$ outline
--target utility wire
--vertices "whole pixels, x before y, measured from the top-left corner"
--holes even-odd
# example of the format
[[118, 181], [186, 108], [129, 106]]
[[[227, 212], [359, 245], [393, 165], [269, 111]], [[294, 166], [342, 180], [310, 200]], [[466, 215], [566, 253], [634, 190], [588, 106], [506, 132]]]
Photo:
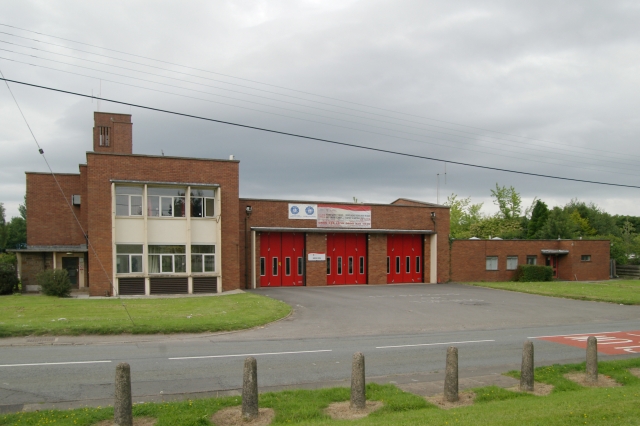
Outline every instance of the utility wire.
[[456, 161], [401, 152], [343, 142], [309, 136], [248, 125], [194, 115], [121, 101], [73, 92], [4, 78], [2, 80], [28, 86], [86, 98], [95, 99], [138, 108], [206, 121], [266, 132], [332, 144], [407, 157], [441, 162], [476, 168], [532, 176], [569, 181], [610, 186], [640, 189], [640, 186], [588, 180], [535, 173], [494, 167]]
[[[110, 277], [100, 259], [95, 249], [91, 243], [87, 234], [73, 209], [47, 159], [42, 148], [41, 147], [19, 104], [8, 83], [11, 80], [7, 80], [0, 69], [0, 75], [4, 81], [22, 117], [38, 148], [38, 150], [45, 162], [50, 172], [68, 207], [80, 229], [84, 237], [101, 267], [112, 288], [113, 288], [113, 283]], [[135, 327], [135, 324], [126, 306], [119, 297], [121, 303], [128, 315], [131, 322]]]
[[[611, 156], [604, 160], [602, 154], [591, 154], [583, 151], [586, 156], [575, 155], [575, 148], [571, 149], [567, 149], [558, 147], [544, 147], [544, 149], [540, 149], [535, 145], [522, 146], [522, 142], [503, 138], [478, 134], [470, 132], [461, 132], [467, 134], [473, 135], [473, 137], [439, 131], [411, 125], [397, 123], [370, 117], [360, 115], [345, 113], [284, 100], [267, 97], [245, 92], [176, 78], [120, 66], [107, 64], [103, 62], [86, 59], [18, 44], [0, 40], [0, 43], [10, 44], [11, 45], [72, 59], [84, 61], [109, 67], [113, 67], [163, 78], [169, 78], [173, 80], [212, 88], [259, 98], [327, 112], [372, 121], [421, 130], [433, 133], [492, 144], [502, 146], [546, 153], [550, 150], [559, 151], [572, 154], [572, 159], [578, 158], [582, 158], [590, 160], [598, 160], [618, 164], [632, 165], [633, 169], [627, 170], [636, 170], [638, 166], [637, 164], [621, 161], [616, 161], [616, 156]], [[140, 78], [82, 66], [70, 63], [0, 48], [0, 51], [4, 51], [20, 55], [26, 56], [70, 66], [106, 73], [153, 83], [207, 94], [211, 95], [264, 106], [272, 108], [276, 108], [297, 113], [326, 118], [328, 119], [351, 123], [418, 136], [424, 136], [449, 142], [460, 142], [447, 139], [437, 138], [430, 135], [425, 135], [363, 123], [301, 111], [274, 105], [266, 104], [198, 90]], [[427, 124], [422, 125], [460, 132], [459, 130], [449, 128], [441, 126], [435, 126]], [[481, 138], [488, 138], [511, 143], [502, 143], [491, 140], [479, 139]], [[205, 78], [190, 74], [184, 73], [179, 73], [199, 78]], [[157, 67], [151, 67], [171, 72], [177, 72]], [[139, 65], [148, 66], [148, 65], [132, 62]], [[410, 122], [422, 124], [422, 123], [408, 120]], [[55, 70], [65, 72], [54, 68], [49, 68]], [[360, 111], [366, 114], [368, 112]], [[93, 54], [99, 56], [104, 56], [102, 55]], [[20, 61], [14, 62], [25, 63]], [[34, 64], [28, 65], [39, 66]], [[591, 158], [592, 155], [597, 157]], [[333, 125], [327, 123], [322, 124]], [[217, 81], [219, 80], [207, 79]]]
[[[574, 148], [574, 146], [570, 144], [548, 141], [542, 139], [529, 137], [477, 127], [465, 125], [458, 123], [387, 109], [312, 93], [235, 76], [192, 67], [184, 65], [120, 51], [60, 37], [55, 36], [10, 25], [0, 23], [0, 26], [8, 27], [57, 39], [105, 50], [130, 56], [203, 72], [258, 84], [304, 94], [337, 101], [359, 106], [401, 115], [409, 116], [452, 125], [525, 139], [555, 145], [562, 145]], [[242, 87], [274, 94], [281, 96], [286, 96], [340, 108], [363, 112], [369, 114], [391, 118], [397, 120], [419, 123], [418, 122], [374, 113], [332, 104], [325, 103], [314, 100], [297, 97], [276, 92], [267, 91], [249, 86], [245, 86], [219, 80], [212, 80], [227, 84]], [[4, 32], [0, 32], [11, 36], [48, 44], [72, 50], [79, 50], [65, 46]], [[628, 153], [613, 152], [609, 150], [603, 150], [592, 148], [583, 148], [588, 150], [597, 151], [607, 155], [615, 154], [622, 155], [629, 157]], [[465, 133], [474, 135], [474, 133], [464, 131], [440, 126], [436, 126], [424, 123], [420, 123], [427, 126], [437, 127], [453, 131]], [[138, 64], [149, 67], [158, 68], [153, 66], [106, 56], [113, 59]], [[105, 56], [100, 54], [90, 52], [82, 51], [83, 52], [99, 56]], [[485, 137], [495, 138], [494, 136], [486, 135], [481, 135]], [[195, 76], [199, 78], [207, 78], [205, 77]], [[167, 70], [173, 72], [179, 71]]]
[[[81, 76], [121, 85], [198, 100], [271, 115], [352, 130], [404, 140], [466, 151], [475, 152], [536, 163], [559, 165], [556, 161], [547, 161], [548, 157], [536, 160], [530, 155], [526, 158], [511, 155], [499, 154], [494, 152], [465, 147], [454, 146], [410, 138], [358, 128], [302, 118], [268, 111], [195, 97], [136, 85], [101, 78], [31, 63], [0, 57], [1, 59], [65, 73]], [[201, 93], [270, 107], [270, 105], [235, 98], [169, 84], [128, 76], [107, 71], [98, 70], [91, 68], [74, 65], [74, 66], [100, 72], [104, 72], [128, 78]], [[636, 173], [625, 173], [618, 170], [627, 170], [636, 171], [637, 167], [630, 168], [624, 167], [603, 165], [604, 168], [612, 168], [616, 171], [604, 170], [599, 168], [579, 166], [572, 163], [563, 166], [577, 169], [597, 171], [606, 171], [611, 173], [623, 175], [636, 176]], [[376, 128], [448, 142], [461, 143], [460, 141], [401, 131], [373, 125], [366, 126]], [[356, 124], [367, 125], [362, 123], [337, 119], [337, 120]], [[294, 112], [298, 111], [279, 107], [275, 107], [281, 109]], [[45, 59], [53, 62], [72, 65], [49, 59]], [[592, 163], [580, 162], [579, 164], [595, 165]], [[511, 151], [518, 154], [527, 154], [519, 151]], [[591, 160], [585, 157], [576, 156], [573, 158], [584, 158]], [[301, 112], [314, 116], [319, 115]], [[325, 118], [332, 119], [331, 117], [319, 116]], [[550, 160], [558, 160], [556, 157]], [[603, 162], [613, 162], [607, 160]]]

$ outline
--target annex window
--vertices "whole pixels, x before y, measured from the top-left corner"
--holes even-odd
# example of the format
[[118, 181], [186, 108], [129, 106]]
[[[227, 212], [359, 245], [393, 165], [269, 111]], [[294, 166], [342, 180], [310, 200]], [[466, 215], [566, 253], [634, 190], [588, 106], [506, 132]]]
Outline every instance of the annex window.
[[149, 261], [149, 273], [182, 273], [186, 272], [186, 262], [185, 245], [149, 245], [149, 253], [148, 257]]
[[260, 276], [266, 276], [266, 261], [265, 257], [261, 257], [260, 260]]
[[191, 271], [194, 273], [215, 272], [215, 245], [191, 245]]
[[110, 145], [110, 128], [108, 127], [98, 127], [99, 139], [99, 146], [109, 147]]
[[529, 265], [536, 265], [537, 263], [537, 256], [535, 255], [528, 255], [526, 258], [526, 264]]
[[142, 273], [143, 271], [142, 259], [143, 251], [143, 246], [134, 244], [116, 244], [116, 271], [118, 274], [135, 273]]
[[416, 256], [416, 273], [420, 273], [420, 256]]
[[487, 256], [486, 259], [486, 270], [498, 270], [498, 257], [496, 256]]
[[191, 217], [197, 218], [206, 217], [214, 217], [214, 199], [215, 189], [191, 189], [190, 193], [191, 213]]
[[331, 257], [327, 257], [326, 259], [327, 265], [327, 275], [331, 275]]
[[591, 255], [581, 255], [581, 261], [590, 262], [591, 260]]
[[143, 188], [139, 186], [132, 186], [116, 185], [115, 191], [116, 193], [116, 216], [142, 216], [142, 203], [143, 198], [142, 196]]
[[513, 270], [517, 269], [518, 265], [518, 256], [507, 256], [507, 270]]
[[148, 189], [147, 200], [148, 216], [153, 217], [185, 217], [185, 188], [179, 187], [149, 187]]
[[359, 259], [359, 272], [360, 274], [364, 274], [364, 258], [362, 255]]
[[303, 274], [303, 269], [304, 265], [303, 262], [303, 257], [298, 257], [297, 260], [297, 275], [302, 276]]

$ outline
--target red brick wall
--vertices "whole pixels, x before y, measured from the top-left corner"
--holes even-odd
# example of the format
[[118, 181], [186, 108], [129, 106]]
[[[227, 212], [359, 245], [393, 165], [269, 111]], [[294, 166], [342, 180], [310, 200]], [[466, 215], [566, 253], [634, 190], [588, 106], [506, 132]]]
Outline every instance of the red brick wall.
[[[417, 202], [415, 205], [386, 205], [364, 204], [372, 207], [372, 229], [400, 229], [435, 230], [438, 234], [438, 282], [445, 282], [449, 280], [449, 246], [448, 242], [449, 226], [449, 208], [426, 206]], [[245, 272], [245, 265], [248, 261], [246, 251], [250, 251], [250, 239], [245, 237], [245, 228], [246, 206], [252, 206], [252, 212], [246, 225], [248, 231], [253, 227], [316, 228], [316, 220], [288, 220], [288, 202], [301, 203], [308, 203], [295, 201], [250, 199], [240, 199], [240, 200], [238, 213], [240, 218], [239, 229], [241, 246], [240, 253], [240, 270]], [[372, 284], [386, 284], [386, 234], [369, 234], [368, 245], [368, 282]], [[323, 264], [322, 273], [322, 278], [311, 278], [307, 269], [307, 285], [326, 285], [326, 270]], [[428, 241], [425, 245], [425, 257], [424, 280], [429, 283], [429, 246]], [[326, 252], [326, 245], [316, 248], [312, 251]], [[337, 204], [354, 205], [351, 203], [324, 203], [320, 202], [316, 204]], [[436, 212], [435, 224], [431, 217], [431, 212]], [[256, 258], [259, 258], [259, 247], [256, 247]], [[248, 275], [248, 286], [251, 282], [250, 271]], [[259, 260], [257, 259], [256, 271], [259, 270]], [[310, 262], [314, 267], [321, 262]], [[308, 239], [316, 233], [307, 233]], [[362, 233], [367, 234], [367, 230], [363, 228]]]
[[[73, 215], [72, 209], [80, 221], [83, 216], [81, 211], [85, 206], [86, 198], [81, 199], [82, 206], [73, 206], [71, 202], [72, 195], [82, 195], [82, 183], [80, 174], [55, 174], [64, 194], [62, 194], [52, 175], [47, 173], [34, 173], [26, 172], [27, 212], [27, 245], [80, 245], [86, 243], [79, 225]], [[81, 222], [86, 230], [86, 222]], [[72, 205], [71, 211], [68, 204]]]
[[46, 269], [53, 269], [53, 258], [52, 253], [48, 252], [32, 253], [24, 252], [20, 254], [21, 261], [20, 264], [20, 279], [23, 286], [23, 291], [25, 291], [27, 285], [38, 285], [36, 278], [37, 274]]
[[[541, 253], [541, 249], [562, 250], [569, 250], [569, 254], [558, 256], [558, 278], [564, 280], [574, 280], [576, 275], [581, 280], [604, 280], [609, 278], [609, 241], [599, 240], [453, 240], [451, 254], [451, 280], [460, 282], [469, 281], [507, 281], [513, 278], [515, 270], [506, 271], [507, 256], [518, 256], [518, 264], [525, 264], [527, 255], [537, 255], [537, 265], [545, 265], [546, 257]], [[486, 256], [498, 256], [498, 271], [486, 271]], [[592, 262], [580, 262], [581, 254], [591, 254]]]
[[87, 167], [88, 215], [89, 237], [107, 274], [102, 269], [91, 250], [89, 250], [90, 295], [103, 295], [106, 290], [111, 290], [110, 281], [112, 277], [111, 180], [128, 180], [216, 184], [221, 185], [221, 243], [223, 291], [240, 288], [238, 231], [239, 225], [238, 211], [239, 187], [238, 162], [234, 161], [145, 156], [131, 155], [87, 153]]
[[[327, 282], [327, 275], [326, 273], [327, 269], [326, 262], [309, 262], [307, 256], [306, 263], [306, 286], [324, 286]], [[320, 233], [308, 233], [306, 236], [306, 253], [326, 253], [326, 234]]]
[[[94, 112], [93, 145], [93, 152], [108, 153], [132, 154], [132, 130], [131, 115], [127, 114], [122, 114], [99, 112]], [[109, 146], [99, 146], [99, 132], [98, 127], [108, 127], [110, 132], [109, 137]]]

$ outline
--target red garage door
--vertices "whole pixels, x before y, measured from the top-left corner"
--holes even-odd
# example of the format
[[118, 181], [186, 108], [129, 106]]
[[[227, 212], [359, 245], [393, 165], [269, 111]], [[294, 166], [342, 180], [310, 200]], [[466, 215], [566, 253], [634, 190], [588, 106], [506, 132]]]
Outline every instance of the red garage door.
[[327, 285], [363, 284], [366, 283], [366, 234], [327, 234]]
[[260, 287], [286, 286], [302, 286], [304, 283], [304, 234], [298, 233], [271, 233], [267, 232], [260, 235]]
[[422, 265], [423, 260], [422, 239], [422, 235], [406, 234], [391, 234], [387, 236], [387, 283], [402, 283], [423, 282]]

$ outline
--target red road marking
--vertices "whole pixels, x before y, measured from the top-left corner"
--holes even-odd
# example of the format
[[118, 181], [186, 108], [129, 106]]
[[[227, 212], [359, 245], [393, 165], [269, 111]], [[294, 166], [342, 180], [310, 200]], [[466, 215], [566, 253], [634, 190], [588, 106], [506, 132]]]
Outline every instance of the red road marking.
[[586, 349], [587, 341], [588, 337], [592, 336], [596, 337], [598, 344], [598, 352], [611, 355], [635, 353], [640, 353], [640, 330], [636, 331], [614, 332], [576, 334], [575, 335], [549, 336], [539, 337], [538, 339]]

